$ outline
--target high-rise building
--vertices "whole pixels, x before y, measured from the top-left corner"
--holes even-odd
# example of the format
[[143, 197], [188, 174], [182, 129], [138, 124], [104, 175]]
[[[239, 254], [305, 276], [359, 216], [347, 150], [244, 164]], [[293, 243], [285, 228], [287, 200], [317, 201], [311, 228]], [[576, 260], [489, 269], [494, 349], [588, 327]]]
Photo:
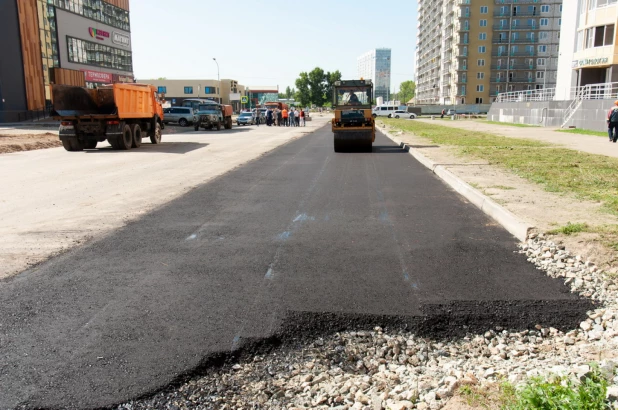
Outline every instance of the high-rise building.
[[440, 104], [491, 103], [497, 94], [507, 91], [530, 90], [555, 87], [561, 22], [562, 0], [418, 0], [418, 16], [416, 58], [416, 103], [421, 104]]
[[129, 12], [129, 0], [2, 0], [0, 4], [0, 83], [0, 122], [24, 120], [33, 112], [43, 111], [48, 107], [50, 99], [49, 83], [92, 86], [104, 83], [133, 81], [133, 72]]
[[371, 79], [374, 85], [374, 98], [382, 97], [384, 101], [388, 101], [390, 96], [391, 66], [391, 49], [385, 48], [378, 48], [367, 52], [357, 58], [358, 70], [358, 78]]

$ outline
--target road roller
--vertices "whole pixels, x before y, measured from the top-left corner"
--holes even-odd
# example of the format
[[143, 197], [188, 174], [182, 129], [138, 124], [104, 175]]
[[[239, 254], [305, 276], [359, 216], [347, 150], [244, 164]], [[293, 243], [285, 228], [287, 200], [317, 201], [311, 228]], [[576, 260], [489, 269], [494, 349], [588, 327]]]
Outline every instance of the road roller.
[[375, 139], [375, 122], [373, 118], [371, 109], [373, 85], [371, 80], [359, 79], [361, 80], [342, 80], [334, 83], [333, 96], [334, 117], [332, 121], [332, 129], [334, 136], [334, 152], [371, 152], [373, 143]]

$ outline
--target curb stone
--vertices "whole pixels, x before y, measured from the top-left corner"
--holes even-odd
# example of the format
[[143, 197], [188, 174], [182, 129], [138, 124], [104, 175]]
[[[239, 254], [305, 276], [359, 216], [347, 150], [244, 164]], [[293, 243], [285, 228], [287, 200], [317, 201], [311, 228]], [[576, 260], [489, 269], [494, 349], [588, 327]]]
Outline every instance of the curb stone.
[[403, 142], [382, 127], [378, 130], [403, 148], [418, 161], [430, 170], [452, 188], [485, 213], [501, 225], [521, 242], [525, 242], [529, 234], [535, 227], [522, 220], [506, 209], [452, 173], [445, 167], [433, 161], [422, 154], [418, 150]]

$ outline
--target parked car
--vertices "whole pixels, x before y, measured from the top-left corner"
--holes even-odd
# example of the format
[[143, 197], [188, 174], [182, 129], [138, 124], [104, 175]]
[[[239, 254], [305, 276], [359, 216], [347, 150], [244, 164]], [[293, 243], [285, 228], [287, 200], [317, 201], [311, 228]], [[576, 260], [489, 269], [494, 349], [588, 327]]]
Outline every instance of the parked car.
[[456, 110], [454, 109], [448, 109], [446, 113], [446, 115], [452, 115], [456, 114]]
[[254, 125], [256, 121], [255, 120], [255, 115], [251, 112], [241, 112], [237, 119], [237, 124], [238, 126], [243, 125]]
[[170, 122], [177, 122], [181, 126], [186, 126], [192, 123], [193, 118], [195, 110], [190, 107], [172, 107], [164, 109], [164, 124], [168, 124]]
[[414, 119], [418, 116], [414, 113], [410, 113], [406, 111], [402, 110], [397, 110], [391, 114], [391, 117], [394, 118], [398, 119], [399, 118], [405, 118]]
[[375, 118], [379, 116], [385, 116], [389, 118], [391, 118], [393, 112], [397, 111], [398, 107], [391, 105], [380, 105], [375, 107], [372, 111], [372, 116]]

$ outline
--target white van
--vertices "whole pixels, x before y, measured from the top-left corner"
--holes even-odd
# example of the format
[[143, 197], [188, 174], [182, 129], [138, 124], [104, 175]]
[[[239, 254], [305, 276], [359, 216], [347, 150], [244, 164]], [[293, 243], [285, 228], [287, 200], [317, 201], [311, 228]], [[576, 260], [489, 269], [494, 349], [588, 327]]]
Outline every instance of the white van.
[[372, 115], [374, 118], [380, 116], [384, 116], [390, 118], [392, 114], [393, 113], [399, 109], [399, 107], [398, 106], [388, 105], [379, 105], [374, 108], [372, 112]]

